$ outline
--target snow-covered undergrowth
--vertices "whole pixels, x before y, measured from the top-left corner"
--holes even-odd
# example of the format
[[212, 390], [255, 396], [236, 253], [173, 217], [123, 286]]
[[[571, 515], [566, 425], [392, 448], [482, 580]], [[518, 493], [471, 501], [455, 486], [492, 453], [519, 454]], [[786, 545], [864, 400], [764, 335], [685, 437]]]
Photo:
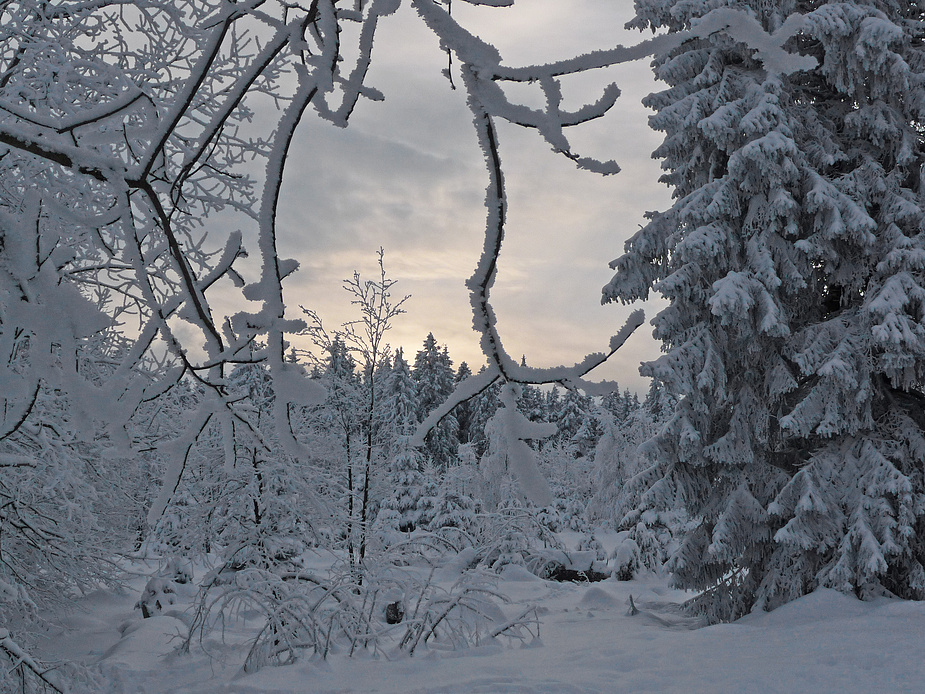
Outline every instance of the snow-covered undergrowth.
[[[145, 620], [136, 604], [151, 576], [176, 567], [140, 562], [130, 567], [135, 573], [124, 592], [100, 591], [83, 599], [61, 627], [43, 641], [42, 657], [83, 662], [96, 674], [91, 691], [194, 694], [213, 692], [265, 693], [297, 692], [774, 692], [919, 691], [925, 672], [918, 645], [925, 616], [925, 604], [884, 598], [865, 603], [834, 591], [820, 590], [769, 613], [752, 614], [735, 623], [707, 627], [680, 612], [677, 605], [689, 595], [668, 588], [666, 578], [645, 575], [626, 582], [610, 579], [594, 584], [557, 583], [540, 579], [520, 565], [506, 564], [489, 590], [482, 574], [467, 571], [475, 556], [469, 548], [437, 568], [408, 567], [391, 592], [381, 582], [378, 607], [369, 603], [373, 587], [365, 595], [371, 648], [332, 637], [328, 653], [307, 649], [288, 665], [247, 670], [243, 667], [259, 642], [266, 645], [266, 621], [243, 601], [236, 611], [225, 610], [222, 622], [189, 637], [197, 603], [195, 591], [181, 585], [161, 612]], [[465, 586], [485, 588], [488, 592], [470, 594], [474, 610], [457, 617], [454, 627], [424, 639], [429, 624], [420, 615], [439, 615], [465, 592]], [[407, 605], [401, 622], [389, 625], [384, 617], [388, 601], [401, 601], [409, 585], [420, 589], [417, 596], [433, 605]], [[331, 558], [316, 556], [304, 569], [316, 576], [331, 577]], [[503, 626], [513, 622], [521, 624], [507, 635], [521, 638], [502, 638]], [[464, 631], [480, 623], [480, 639]], [[416, 649], [408, 648], [408, 638], [419, 640]], [[199, 566], [196, 581], [207, 575]]]

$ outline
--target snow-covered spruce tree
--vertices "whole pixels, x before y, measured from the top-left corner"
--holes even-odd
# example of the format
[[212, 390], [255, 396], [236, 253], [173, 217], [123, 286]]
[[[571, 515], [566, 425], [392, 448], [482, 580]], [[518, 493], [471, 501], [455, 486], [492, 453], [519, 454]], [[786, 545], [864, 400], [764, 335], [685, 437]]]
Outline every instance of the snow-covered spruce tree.
[[[457, 423], [458, 440], [459, 444], [464, 444], [468, 443], [469, 439], [470, 426], [473, 414], [472, 409], [472, 403], [469, 401], [462, 403], [455, 409], [454, 413]], [[458, 386], [464, 380], [472, 376], [472, 372], [467, 363], [463, 360], [457, 369], [454, 379], [454, 384]]]
[[[499, 398], [500, 388], [499, 384], [494, 384], [479, 394], [470, 401], [470, 419], [468, 425], [467, 440], [472, 447], [477, 458], [486, 453], [489, 445], [486, 429], [487, 424], [500, 405]], [[483, 373], [487, 370], [483, 366], [479, 373]]]
[[634, 412], [641, 406], [637, 395], [626, 389], [621, 393], [617, 387], [601, 399], [601, 407], [607, 412], [614, 417], [617, 422], [623, 422]]
[[429, 526], [430, 531], [438, 532], [442, 529], [453, 528], [469, 533], [475, 525], [479, 508], [475, 498], [480, 482], [476, 458], [468, 446], [462, 445], [456, 463], [447, 470], [440, 481], [433, 516]]
[[409, 440], [418, 424], [415, 400], [416, 386], [401, 348], [395, 354], [385, 388], [384, 399], [386, 439], [388, 443], [387, 453], [388, 459], [386, 495], [381, 504], [381, 510], [397, 513], [398, 529], [404, 532], [414, 530], [419, 520], [418, 501], [423, 488], [424, 480], [421, 470], [422, 464], [421, 455], [410, 445]]
[[545, 407], [545, 401], [543, 391], [536, 387], [531, 385], [524, 385], [518, 401], [518, 406], [522, 413], [531, 421], [549, 421], [554, 418], [554, 414], [547, 413]]
[[395, 453], [399, 436], [412, 434], [418, 423], [416, 399], [417, 388], [408, 363], [405, 359], [403, 351], [400, 347], [395, 353], [390, 369], [385, 381], [383, 402], [386, 449], [389, 454]]
[[568, 390], [562, 400], [559, 410], [551, 417], [559, 429], [557, 437], [559, 441], [565, 444], [569, 444], [584, 422], [588, 414], [586, 400], [582, 394], [575, 390]]
[[505, 479], [514, 479], [519, 483], [521, 491], [526, 497], [540, 505], [549, 505], [552, 499], [547, 482], [538, 472], [538, 459], [526, 441], [538, 441], [556, 433], [555, 424], [530, 422], [517, 407], [520, 387], [506, 383], [499, 396], [500, 406], [485, 426], [488, 442], [488, 450], [478, 463], [483, 479], [483, 499], [486, 510], [492, 511], [502, 502], [501, 488]]
[[[654, 61], [656, 74], [670, 86], [645, 101], [657, 111], [650, 124], [667, 135], [657, 152], [677, 202], [629, 240], [604, 299], [632, 301], [657, 291], [670, 302], [653, 322], [666, 354], [641, 369], [681, 397], [675, 414], [647, 448], [653, 464], [643, 502], [649, 507], [685, 505], [695, 522], [667, 563], [679, 585], [704, 591], [691, 606], [714, 619], [732, 619], [756, 608], [769, 609], [823, 585], [863, 596], [885, 591], [907, 598], [925, 598], [925, 447], [922, 386], [925, 373], [925, 191], [922, 128], [925, 106], [925, 26], [921, 4], [880, 0], [817, 2], [729, 2], [752, 15], [768, 32], [791, 37], [784, 47], [814, 58], [817, 64], [784, 75], [762, 64], [760, 53], [722, 33], [685, 43]], [[679, 32], [698, 25], [699, 18], [720, 3], [637, 0], [635, 26]]]
[[665, 423], [673, 414], [677, 403], [677, 399], [659, 379], [653, 379], [651, 383], [642, 406], [653, 422], [660, 424]]
[[[418, 416], [421, 421], [439, 404], [445, 400], [454, 390], [455, 380], [451, 361], [446, 347], [440, 348], [433, 334], [429, 333], [425, 339], [421, 350], [416, 353], [412, 371], [412, 375], [417, 385], [418, 401]], [[449, 413], [433, 430], [428, 437], [426, 447], [428, 453], [438, 468], [445, 469], [455, 457], [459, 439], [459, 426], [454, 413]]]
[[409, 435], [402, 435], [398, 440], [386, 474], [387, 481], [390, 486], [387, 496], [381, 501], [380, 510], [397, 514], [398, 529], [404, 532], [412, 532], [420, 523], [420, 499], [425, 481], [421, 470], [422, 462], [420, 453], [408, 443]]

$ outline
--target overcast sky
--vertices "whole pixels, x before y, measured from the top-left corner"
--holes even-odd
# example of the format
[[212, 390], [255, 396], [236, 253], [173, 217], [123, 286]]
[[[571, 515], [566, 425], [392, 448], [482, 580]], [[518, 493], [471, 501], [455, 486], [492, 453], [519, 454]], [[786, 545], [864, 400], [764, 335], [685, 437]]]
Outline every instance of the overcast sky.
[[[312, 116], [303, 121], [287, 171], [280, 221], [282, 255], [299, 259], [302, 269], [286, 283], [287, 304], [315, 308], [331, 328], [355, 316], [340, 283], [355, 270], [371, 279], [376, 277], [376, 250], [384, 246], [387, 273], [397, 281], [396, 294], [411, 294], [406, 315], [397, 318], [388, 340], [412, 358], [429, 331], [446, 346], [455, 362], [466, 361], [475, 369], [484, 362], [472, 324], [465, 281], [472, 273], [482, 247], [486, 174], [462, 91], [453, 92], [441, 73], [447, 57], [409, 6], [381, 23], [368, 84], [384, 92], [385, 102], [360, 102], [348, 129], [338, 129]], [[664, 209], [669, 203], [668, 189], [657, 181], [660, 169], [650, 155], [661, 139], [649, 129], [641, 98], [657, 88], [646, 62], [565, 81], [566, 107], [596, 98], [604, 84], [615, 80], [624, 93], [608, 117], [570, 133], [578, 153], [617, 161], [624, 171], [608, 178], [577, 170], [571, 162], [552, 152], [536, 133], [505, 125], [499, 133], [511, 214], [492, 299], [507, 352], [517, 359], [524, 355], [531, 366], [571, 365], [589, 352], [602, 351], [634, 307], [600, 306], [600, 290], [612, 275], [607, 264], [622, 253], [624, 240], [641, 226], [645, 210]], [[631, 0], [520, 0], [511, 8], [473, 8], [460, 1], [453, 4], [454, 16], [500, 50], [509, 66], [556, 60], [621, 43], [631, 45], [645, 36], [622, 29], [632, 12]], [[638, 374], [639, 361], [656, 357], [659, 351], [647, 323], [609, 363], [591, 374], [643, 392], [648, 385]], [[643, 307], [651, 320], [658, 306], [651, 303]], [[536, 98], [526, 86], [521, 98]]]

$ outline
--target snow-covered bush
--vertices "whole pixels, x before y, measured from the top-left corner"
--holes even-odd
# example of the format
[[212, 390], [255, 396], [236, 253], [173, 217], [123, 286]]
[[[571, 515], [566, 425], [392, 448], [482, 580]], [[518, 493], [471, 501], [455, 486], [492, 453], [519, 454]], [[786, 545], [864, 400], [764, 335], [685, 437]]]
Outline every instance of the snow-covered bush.
[[575, 549], [582, 552], [587, 551], [593, 552], [597, 561], [605, 561], [607, 558], [607, 554], [602, 544], [593, 532], [582, 533]]
[[505, 615], [499, 604], [506, 602], [506, 598], [495, 590], [493, 578], [478, 572], [468, 572], [447, 589], [428, 583], [422, 589], [412, 611], [406, 615], [406, 629], [399, 642], [399, 648], [411, 655], [424, 645], [443, 650], [453, 650], [469, 646], [478, 646], [494, 638], [503, 637], [524, 640], [526, 636], [538, 636], [538, 621], [536, 609], [532, 607], [519, 611], [513, 619]]
[[472, 465], [458, 465], [449, 468], [442, 477], [439, 484], [433, 510], [433, 517], [428, 527], [432, 531], [438, 531], [443, 528], [456, 528], [470, 534], [475, 527], [479, 508], [477, 500], [470, 494], [477, 489], [480, 482], [477, 470]]
[[148, 581], [135, 607], [141, 611], [143, 618], [149, 618], [165, 612], [169, 606], [174, 605], [177, 601], [178, 597], [189, 598], [195, 593], [193, 565], [189, 559], [176, 556], [171, 556], [157, 572]]
[[508, 489], [507, 500], [494, 513], [484, 513], [479, 516], [479, 526], [475, 536], [475, 540], [481, 565], [499, 572], [505, 565], [512, 564], [523, 566], [532, 565], [534, 557], [542, 553], [543, 549], [563, 547], [554, 533], [542, 522], [539, 510], [522, 504], [510, 490], [516, 489], [514, 482], [510, 481], [505, 485]]
[[147, 583], [139, 600], [136, 604], [136, 608], [140, 609], [143, 617], [148, 618], [161, 614], [170, 606], [176, 602], [176, 596], [177, 584], [168, 577], [152, 577]]
[[635, 577], [642, 565], [640, 547], [633, 538], [626, 537], [618, 544], [613, 553], [613, 573], [619, 581], [628, 581]]
[[532, 607], [507, 616], [502, 607], [508, 600], [494, 588], [495, 575], [461, 566], [459, 574], [450, 582], [436, 581], [434, 568], [421, 565], [427, 554], [442, 553], [441, 563], [457, 551], [436, 537], [418, 532], [415, 538], [370, 556], [360, 572], [346, 562], [321, 575], [307, 570], [298, 562], [288, 562], [267, 568], [255, 566], [236, 567], [228, 563], [206, 576], [195, 608], [190, 634], [183, 647], [188, 649], [194, 639], [234, 620], [252, 620], [257, 632], [243, 665], [248, 672], [269, 664], [286, 664], [311, 655], [324, 658], [336, 653], [351, 656], [360, 652], [414, 654], [425, 648], [456, 649], [479, 645], [496, 638], [522, 639], [535, 632], [536, 614]]

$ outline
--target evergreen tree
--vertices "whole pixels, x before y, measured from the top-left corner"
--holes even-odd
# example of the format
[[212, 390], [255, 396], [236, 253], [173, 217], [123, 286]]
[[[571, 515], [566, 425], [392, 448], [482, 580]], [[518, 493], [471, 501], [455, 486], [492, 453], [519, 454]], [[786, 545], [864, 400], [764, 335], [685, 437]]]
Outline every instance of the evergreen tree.
[[[886, 590], [903, 597], [925, 598], [925, 446], [922, 384], [925, 379], [925, 195], [921, 122], [925, 119], [925, 52], [921, 4], [886, 0], [825, 2], [751, 0], [740, 2], [771, 33], [791, 17], [802, 29], [785, 47], [817, 59], [817, 67], [785, 76], [764, 68], [757, 52], [722, 33], [687, 43], [655, 61], [656, 74], [670, 86], [645, 100], [656, 112], [650, 123], [667, 136], [658, 151], [677, 202], [630, 239], [604, 298], [628, 301], [645, 298], [654, 287], [670, 304], [653, 322], [666, 353], [642, 369], [682, 399], [663, 430], [647, 447], [653, 462], [648, 499], [664, 508], [683, 500], [696, 523], [667, 563], [679, 585], [704, 591], [693, 606], [714, 619], [734, 618], [756, 607], [769, 609], [822, 585], [866, 595]], [[635, 27], [676, 32], [694, 24], [716, 3], [637, 0]]]
[[409, 439], [417, 426], [416, 387], [402, 350], [398, 349], [395, 354], [385, 391], [386, 428], [389, 433], [389, 458], [386, 496], [380, 508], [398, 513], [398, 528], [404, 532], [409, 532], [415, 529], [420, 520], [419, 504], [424, 484], [424, 479], [421, 470], [422, 462], [419, 453], [409, 445]]
[[544, 402], [545, 415], [544, 419], [547, 421], [555, 421], [559, 415], [560, 410], [562, 406], [562, 398], [559, 390], [557, 386], [553, 386], [550, 390], [545, 393]]
[[553, 419], [559, 430], [558, 441], [571, 450], [573, 455], [577, 456], [592, 450], [599, 433], [593, 422], [590, 399], [576, 390], [570, 389], [562, 400], [558, 411]]
[[[659, 423], [663, 423], [669, 420], [677, 404], [677, 399], [658, 379], [653, 379], [642, 406], [655, 422]], [[636, 403], [638, 407], [638, 397]]]
[[499, 395], [500, 391], [500, 384], [495, 383], [471, 401], [471, 415], [468, 427], [467, 440], [474, 448], [475, 455], [479, 458], [487, 452], [488, 446], [488, 439], [486, 431], [487, 424], [500, 405]]
[[387, 433], [390, 453], [394, 448], [399, 436], [411, 436], [419, 423], [417, 411], [417, 386], [411, 374], [410, 368], [403, 354], [403, 350], [399, 348], [395, 353], [384, 387], [384, 427]]
[[[412, 375], [417, 385], [419, 421], [423, 421], [431, 410], [442, 404], [454, 389], [454, 376], [452, 365], [446, 347], [440, 348], [431, 332], [424, 341], [422, 350], [416, 353]], [[455, 457], [459, 439], [459, 426], [454, 413], [449, 413], [429, 434], [426, 441], [427, 452], [438, 468], [445, 469]]]
[[590, 411], [584, 411], [581, 423], [577, 431], [571, 438], [569, 442], [570, 447], [576, 456], [586, 456], [592, 453], [602, 433], [602, 428], [598, 416]]
[[[472, 410], [473, 406], [471, 402], [467, 400], [456, 407], [453, 411], [457, 421], [458, 429], [458, 439], [460, 444], [464, 444], [469, 442], [470, 430], [470, 424], [472, 417]], [[471, 369], [464, 360], [458, 367], [454, 380], [454, 385], [457, 385], [472, 375]]]
[[421, 473], [422, 481], [418, 491], [416, 505], [417, 523], [424, 528], [431, 527], [438, 512], [440, 497], [439, 488], [440, 472], [433, 464], [425, 464]]
[[622, 419], [622, 415], [624, 407], [624, 397], [616, 383], [614, 389], [601, 398], [600, 404], [604, 411], [608, 413], [615, 418]]
[[484, 428], [488, 441], [487, 450], [478, 463], [484, 481], [483, 498], [487, 510], [494, 510], [502, 500], [500, 493], [501, 487], [508, 479], [518, 486], [521, 497], [541, 506], [551, 504], [552, 498], [546, 479], [539, 472], [537, 456], [527, 442], [545, 439], [556, 431], [555, 425], [531, 422], [516, 408], [520, 385], [505, 384], [499, 394], [499, 406]]
[[408, 437], [403, 435], [398, 437], [395, 447], [395, 452], [390, 461], [387, 476], [389, 487], [389, 493], [379, 506], [383, 510], [393, 511], [398, 514], [398, 529], [404, 532], [411, 532], [421, 523], [422, 505], [421, 497], [424, 492], [425, 480], [421, 470], [422, 463], [418, 451], [408, 444]]
[[531, 421], [548, 421], [543, 392], [535, 386], [529, 385], [524, 385], [521, 395], [518, 401], [518, 406], [523, 414]]

